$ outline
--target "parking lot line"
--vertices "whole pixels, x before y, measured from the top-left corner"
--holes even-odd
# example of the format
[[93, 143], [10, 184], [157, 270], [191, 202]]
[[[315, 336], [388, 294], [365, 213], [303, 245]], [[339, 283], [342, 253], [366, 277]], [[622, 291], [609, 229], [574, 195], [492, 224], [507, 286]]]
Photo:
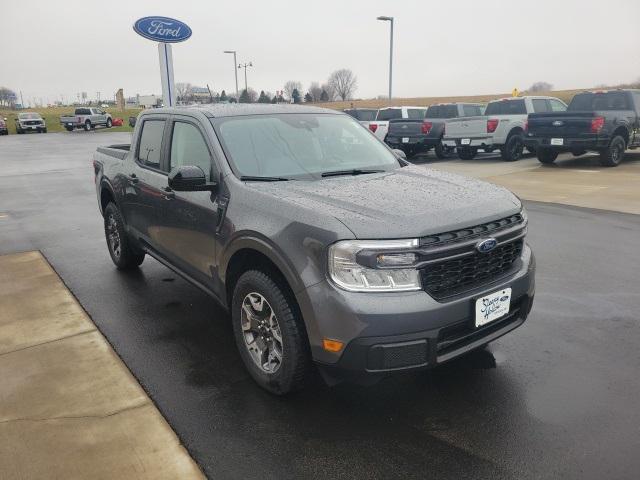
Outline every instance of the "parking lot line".
[[82, 478], [204, 478], [199, 468], [181, 445], [174, 432], [43, 256], [37, 251], [0, 256], [0, 417], [0, 462], [3, 478]]

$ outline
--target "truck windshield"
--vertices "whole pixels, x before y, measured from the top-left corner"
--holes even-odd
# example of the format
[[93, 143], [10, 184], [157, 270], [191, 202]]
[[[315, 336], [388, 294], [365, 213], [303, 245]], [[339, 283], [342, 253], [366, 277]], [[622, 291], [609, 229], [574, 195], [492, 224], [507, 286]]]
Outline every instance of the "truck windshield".
[[457, 117], [457, 105], [435, 105], [429, 107], [426, 114], [426, 118], [440, 119], [444, 119], [453, 118]]
[[521, 114], [525, 115], [527, 113], [524, 99], [519, 99], [517, 100], [503, 100], [491, 102], [488, 105], [485, 112], [485, 115], [514, 115]]
[[378, 109], [346, 109], [345, 112], [358, 120], [363, 121], [371, 121], [375, 120], [377, 113]]
[[585, 93], [576, 94], [568, 106], [569, 111], [626, 110], [630, 110], [628, 98], [625, 92], [612, 92], [594, 93], [589, 92]]
[[20, 113], [18, 116], [19, 119], [24, 120], [32, 120], [41, 119], [41, 117], [39, 114], [35, 113]]
[[398, 118], [402, 118], [402, 110], [399, 108], [388, 108], [379, 110], [377, 116], [376, 120], [385, 121]]
[[271, 114], [211, 119], [234, 173], [239, 176], [266, 177], [276, 177], [290, 179], [319, 179], [323, 173], [341, 170], [391, 170], [401, 166], [394, 154], [350, 116], [327, 114]]

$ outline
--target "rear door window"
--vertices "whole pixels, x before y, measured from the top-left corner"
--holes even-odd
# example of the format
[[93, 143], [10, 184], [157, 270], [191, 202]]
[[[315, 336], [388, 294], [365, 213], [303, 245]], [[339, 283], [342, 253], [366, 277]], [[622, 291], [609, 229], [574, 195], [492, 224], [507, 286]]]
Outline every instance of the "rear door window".
[[161, 151], [162, 141], [165, 124], [165, 120], [145, 120], [143, 124], [137, 153], [137, 158], [140, 163], [155, 169], [160, 169]]
[[402, 110], [399, 108], [390, 108], [386, 109], [382, 109], [378, 111], [377, 120], [382, 121], [386, 121], [388, 120], [402, 118]]
[[502, 100], [489, 103], [485, 111], [485, 115], [523, 115], [527, 113], [524, 99], [519, 99], [515, 100]]

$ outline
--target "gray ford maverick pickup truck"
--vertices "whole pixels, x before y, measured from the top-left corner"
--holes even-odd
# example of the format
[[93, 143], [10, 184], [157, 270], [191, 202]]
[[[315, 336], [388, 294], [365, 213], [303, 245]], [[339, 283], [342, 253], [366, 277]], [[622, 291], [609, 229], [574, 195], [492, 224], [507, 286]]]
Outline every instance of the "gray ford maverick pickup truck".
[[131, 144], [97, 148], [94, 158], [97, 194], [110, 256], [118, 269], [136, 269], [148, 254], [209, 294], [229, 310], [238, 349], [251, 376], [264, 388], [279, 395], [301, 388], [313, 364], [330, 384], [341, 380], [370, 381], [393, 372], [431, 368], [483, 346], [523, 324], [531, 309], [534, 296], [535, 259], [525, 240], [528, 218], [519, 199], [504, 188], [459, 176], [411, 165], [347, 114], [330, 110], [296, 105], [217, 105], [200, 107], [152, 109], [139, 114]]

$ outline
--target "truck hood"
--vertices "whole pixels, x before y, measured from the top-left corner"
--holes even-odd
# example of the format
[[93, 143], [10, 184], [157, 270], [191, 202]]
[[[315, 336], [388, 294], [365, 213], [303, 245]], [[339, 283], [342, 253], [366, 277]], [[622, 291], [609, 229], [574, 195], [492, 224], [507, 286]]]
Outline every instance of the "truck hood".
[[484, 223], [520, 212], [521, 204], [517, 197], [502, 187], [457, 175], [416, 166], [410, 166], [378, 174], [329, 178], [318, 181], [297, 181], [266, 183], [251, 183], [247, 185], [278, 198], [282, 201], [335, 217], [354, 233], [356, 238], [367, 239], [419, 237]]

